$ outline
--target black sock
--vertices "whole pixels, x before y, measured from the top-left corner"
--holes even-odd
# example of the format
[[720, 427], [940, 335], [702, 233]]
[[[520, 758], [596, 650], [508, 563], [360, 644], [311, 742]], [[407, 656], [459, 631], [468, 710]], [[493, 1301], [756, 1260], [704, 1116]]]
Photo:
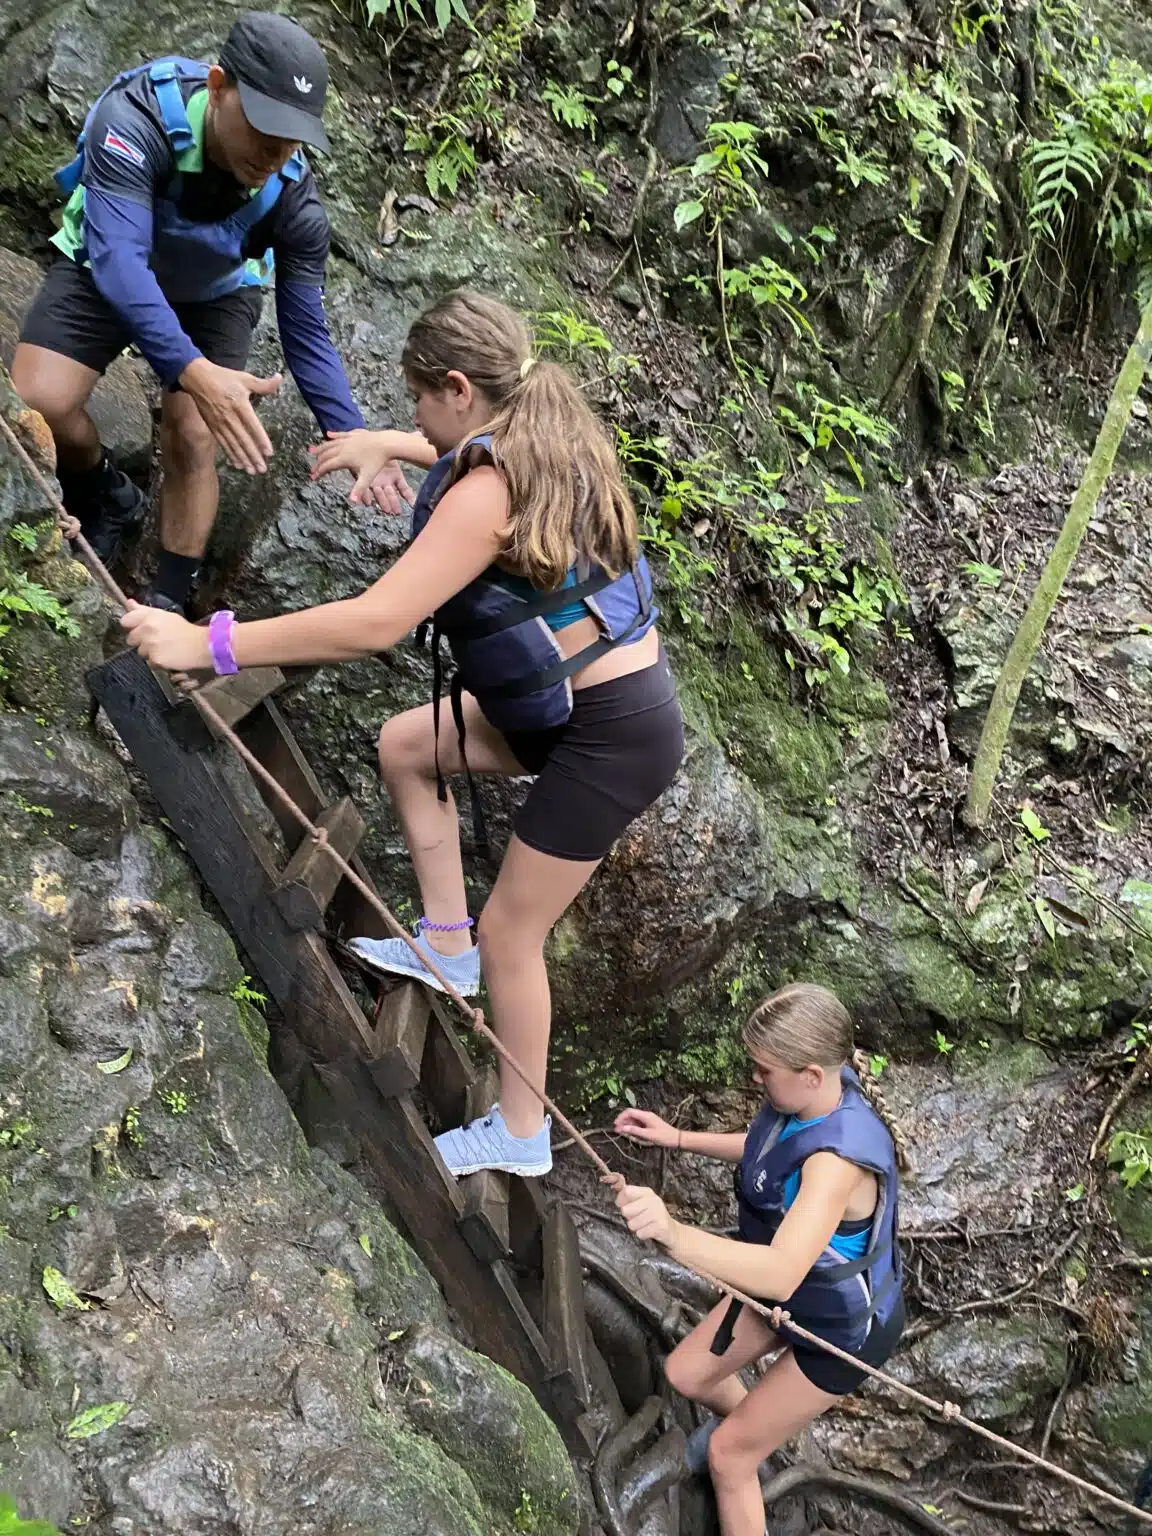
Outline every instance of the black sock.
[[187, 601], [192, 585], [200, 566], [200, 558], [180, 555], [161, 548], [159, 552], [156, 576], [152, 588], [174, 602], [182, 605]]
[[71, 471], [59, 467], [57, 474], [66, 507], [83, 522], [92, 518], [99, 510], [98, 499], [114, 482], [117, 473], [106, 451], [102, 447], [100, 458], [94, 466], [82, 471]]

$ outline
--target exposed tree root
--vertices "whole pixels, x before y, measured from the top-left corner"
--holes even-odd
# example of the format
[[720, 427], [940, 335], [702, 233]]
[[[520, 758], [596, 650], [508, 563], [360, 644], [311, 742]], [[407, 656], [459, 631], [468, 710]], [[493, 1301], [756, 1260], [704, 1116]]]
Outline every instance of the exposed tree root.
[[860, 1477], [810, 1463], [797, 1463], [772, 1478], [762, 1489], [766, 1509], [809, 1486], [821, 1486], [869, 1500], [902, 1516], [909, 1524], [934, 1536], [955, 1536], [954, 1529], [928, 1513], [921, 1505], [880, 1485]]

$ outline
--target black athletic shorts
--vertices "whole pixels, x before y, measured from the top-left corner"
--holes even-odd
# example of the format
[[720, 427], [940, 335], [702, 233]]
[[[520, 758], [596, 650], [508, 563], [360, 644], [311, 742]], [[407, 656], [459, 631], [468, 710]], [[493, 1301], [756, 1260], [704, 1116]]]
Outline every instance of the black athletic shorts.
[[515, 833], [526, 845], [551, 856], [580, 862], [603, 859], [622, 832], [670, 786], [682, 761], [684, 746], [683, 722], [669, 665], [663, 651], [649, 668], [573, 692], [573, 711], [566, 724], [547, 731], [506, 734], [508, 744], [527, 772], [538, 776], [514, 823]]
[[[791, 1346], [795, 1360], [803, 1375], [820, 1390], [836, 1396], [853, 1394], [867, 1379], [867, 1374], [795, 1335], [785, 1321], [777, 1331], [777, 1337]], [[820, 1334], [868, 1365], [880, 1369], [896, 1350], [906, 1323], [905, 1307], [902, 1294], [892, 1315], [884, 1325], [874, 1323], [864, 1343], [860, 1347], [850, 1349], [846, 1341], [801, 1319], [795, 1319], [810, 1332]], [[722, 1356], [743, 1303], [733, 1300], [718, 1327], [712, 1352]], [[771, 1307], [776, 1303], [765, 1299], [764, 1305]]]
[[[23, 325], [20, 340], [61, 354], [102, 374], [133, 340], [119, 316], [98, 290], [89, 269], [60, 254], [49, 269]], [[262, 294], [259, 288], [245, 287], [213, 300], [173, 306], [181, 327], [204, 356], [220, 366], [241, 370], [247, 362], [253, 334], [261, 312]]]

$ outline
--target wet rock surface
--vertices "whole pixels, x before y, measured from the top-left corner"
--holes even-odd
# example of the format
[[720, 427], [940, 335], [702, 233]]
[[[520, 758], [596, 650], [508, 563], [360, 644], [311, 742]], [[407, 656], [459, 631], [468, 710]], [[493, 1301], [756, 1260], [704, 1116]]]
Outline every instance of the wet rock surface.
[[[519, 1500], [538, 1512], [540, 1532], [574, 1532], [577, 1512], [570, 1468], [556, 1432], [523, 1386], [456, 1343], [436, 1285], [356, 1181], [320, 1151], [310, 1152], [263, 1057], [267, 1031], [231, 996], [243, 974], [228, 936], [204, 911], [187, 862], [160, 828], [143, 825], [123, 766], [106, 741], [23, 712], [0, 715], [0, 1016], [0, 1418], [0, 1486], [22, 1510], [68, 1529], [81, 1522], [120, 1536], [167, 1530], [195, 1533], [379, 1532], [394, 1536], [484, 1536], [513, 1529]], [[390, 1338], [419, 1322], [428, 1352], [450, 1360], [458, 1381], [480, 1379], [488, 1422], [505, 1437], [499, 1480], [472, 1439], [478, 1403], [464, 1391], [448, 1392], [436, 1416], [381, 1377]], [[33, 626], [9, 650], [40, 643]], [[71, 567], [59, 553], [43, 555], [44, 566]], [[80, 715], [82, 681], [66, 701]]]

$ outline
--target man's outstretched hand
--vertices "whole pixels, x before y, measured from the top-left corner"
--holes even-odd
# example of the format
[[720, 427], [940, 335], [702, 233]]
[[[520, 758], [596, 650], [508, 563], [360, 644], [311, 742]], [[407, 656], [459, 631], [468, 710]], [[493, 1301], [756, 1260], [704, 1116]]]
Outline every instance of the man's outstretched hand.
[[224, 368], [201, 356], [188, 365], [180, 375], [180, 385], [194, 401], [204, 422], [222, 447], [233, 467], [252, 474], [265, 472], [273, 451], [273, 446], [251, 403], [251, 395], [269, 395], [278, 392], [282, 378], [279, 373], [265, 380], [244, 371]]

